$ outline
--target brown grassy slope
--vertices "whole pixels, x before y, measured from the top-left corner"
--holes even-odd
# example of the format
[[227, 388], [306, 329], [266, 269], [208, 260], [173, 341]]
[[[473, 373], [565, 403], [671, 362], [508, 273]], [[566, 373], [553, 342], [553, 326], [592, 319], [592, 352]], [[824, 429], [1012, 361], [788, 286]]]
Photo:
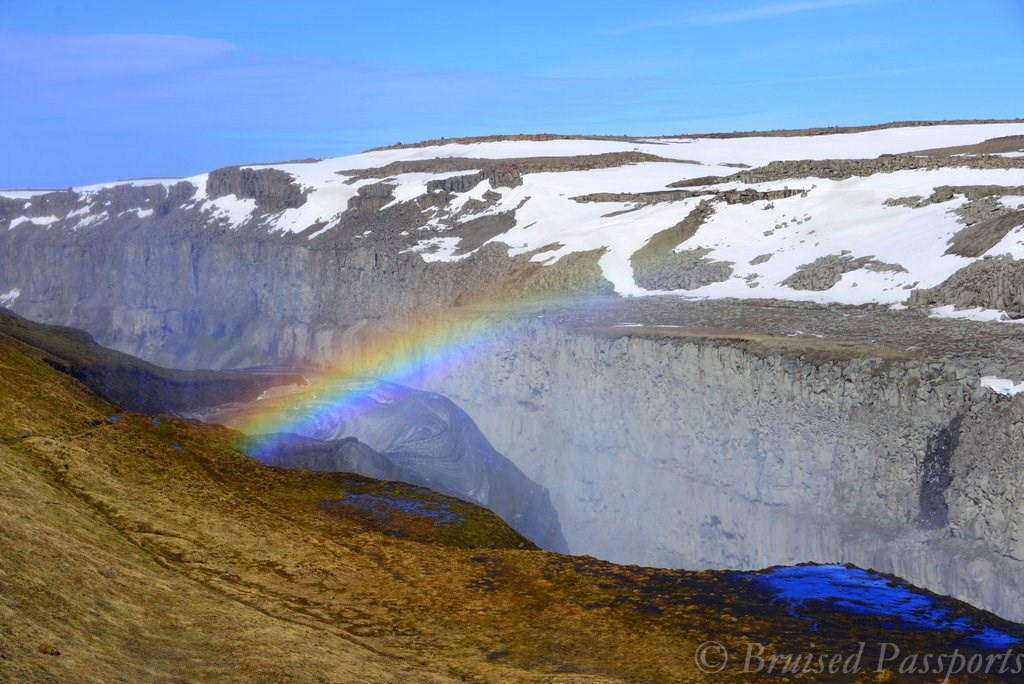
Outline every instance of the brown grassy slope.
[[[625, 624], [574, 624], [563, 616], [570, 609], [541, 573], [549, 554], [456, 548], [529, 545], [488, 512], [411, 487], [345, 476], [268, 469], [233, 450], [229, 431], [166, 418], [157, 421], [131, 414], [111, 423], [115, 410], [7, 339], [0, 342], [0, 681], [445, 681], [464, 677], [494, 681], [532, 680], [559, 669], [629, 675], [639, 668], [627, 653], [615, 664], [622, 639], [607, 637]], [[465, 518], [457, 528], [397, 514], [387, 521], [343, 509], [324, 510], [319, 501], [341, 499], [350, 491], [434, 502]]]
[[[230, 431], [178, 420], [127, 414], [111, 423], [114, 409], [41, 361], [40, 353], [0, 335], [0, 682], [192, 682], [535, 681], [588, 682], [703, 681], [692, 659], [696, 645], [712, 637], [740, 653], [749, 639], [794, 653], [813, 641], [821, 648], [848, 652], [859, 641], [899, 641], [905, 649], [938, 649], [934, 635], [892, 632], [868, 621], [823, 614], [799, 620], [747, 581], [729, 573], [692, 573], [629, 567], [517, 548], [529, 544], [486, 511], [412, 487], [340, 474], [316, 474], [267, 468], [235, 451]], [[367, 495], [412, 502], [454, 513], [457, 522], [436, 523], [423, 516], [349, 506], [323, 507], [322, 501], [365, 501]], [[752, 676], [732, 669], [708, 681], [749, 681]]]

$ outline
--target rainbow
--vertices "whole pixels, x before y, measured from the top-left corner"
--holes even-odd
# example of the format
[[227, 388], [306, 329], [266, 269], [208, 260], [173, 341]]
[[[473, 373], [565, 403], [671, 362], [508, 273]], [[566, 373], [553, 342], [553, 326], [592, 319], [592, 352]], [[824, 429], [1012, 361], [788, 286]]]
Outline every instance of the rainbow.
[[278, 434], [287, 433], [310, 436], [317, 434], [317, 428], [348, 410], [358, 410], [371, 406], [382, 382], [394, 385], [422, 386], [464, 362], [469, 354], [485, 353], [501, 335], [521, 325], [526, 318], [549, 309], [564, 306], [568, 298], [547, 297], [515, 300], [510, 302], [491, 301], [462, 306], [443, 313], [426, 314], [404, 323], [401, 328], [373, 331], [345, 348], [329, 366], [308, 380], [308, 384], [300, 389], [254, 402], [226, 423], [244, 434], [265, 441], [257, 449], [271, 448]]

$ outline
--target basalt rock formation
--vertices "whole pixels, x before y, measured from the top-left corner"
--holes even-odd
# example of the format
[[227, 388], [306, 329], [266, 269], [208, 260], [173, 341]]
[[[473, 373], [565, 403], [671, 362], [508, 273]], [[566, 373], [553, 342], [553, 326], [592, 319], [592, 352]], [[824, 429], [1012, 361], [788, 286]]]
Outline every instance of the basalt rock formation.
[[[528, 477], [548, 488], [571, 551], [619, 561], [673, 567], [757, 568], [779, 563], [844, 561], [910, 577], [935, 591], [956, 596], [1018, 620], [1024, 620], [1024, 525], [1019, 504], [1024, 481], [1015, 465], [1024, 447], [1024, 404], [978, 385], [983, 370], [972, 362], [929, 361], [927, 355], [868, 340], [845, 347], [830, 335], [820, 341], [707, 330], [696, 336], [674, 327], [556, 324], [548, 315], [519, 330], [480, 342], [490, 353], [468, 349], [458, 372], [433, 378], [428, 385], [469, 409], [497, 449], [509, 455]], [[568, 409], [581, 395], [589, 398], [584, 410]]]

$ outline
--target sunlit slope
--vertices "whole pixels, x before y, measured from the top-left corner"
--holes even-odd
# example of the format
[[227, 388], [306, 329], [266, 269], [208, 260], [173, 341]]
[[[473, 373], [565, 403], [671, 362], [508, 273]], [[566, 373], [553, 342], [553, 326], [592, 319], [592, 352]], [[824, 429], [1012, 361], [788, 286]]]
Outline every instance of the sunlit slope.
[[388, 533], [469, 546], [529, 545], [488, 512], [402, 485], [372, 483], [359, 478], [316, 476], [265, 468], [230, 449], [225, 432], [172, 421], [122, 414], [2, 338], [0, 342], [0, 490], [0, 625], [0, 681], [148, 681], [172, 676], [205, 681], [292, 677], [297, 681], [345, 681], [377, 678], [408, 682], [408, 670], [423, 666], [380, 652], [385, 645], [355, 636], [361, 629], [388, 634], [398, 630], [389, 603], [409, 600], [408, 591], [388, 568], [389, 543], [378, 529], [383, 523], [361, 511], [322, 513], [318, 503], [357, 493], [421, 502], [423, 510], [447, 509], [461, 521], [445, 527], [428, 525], [398, 511], [386, 520]]

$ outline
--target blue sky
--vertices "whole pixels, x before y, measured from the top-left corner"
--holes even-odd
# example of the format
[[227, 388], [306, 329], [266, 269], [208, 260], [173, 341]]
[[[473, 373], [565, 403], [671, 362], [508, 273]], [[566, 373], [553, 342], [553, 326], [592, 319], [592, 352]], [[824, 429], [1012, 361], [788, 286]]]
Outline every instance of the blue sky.
[[1024, 1], [1015, 0], [773, 0], [565, 2], [464, 3], [392, 2], [176, 0], [172, 2], [0, 0], [0, 128], [5, 138], [0, 155], [0, 187], [60, 187], [137, 176], [193, 174], [229, 164], [341, 155], [395, 142], [470, 135], [540, 132], [645, 135], [879, 123], [893, 120], [1024, 117]]

